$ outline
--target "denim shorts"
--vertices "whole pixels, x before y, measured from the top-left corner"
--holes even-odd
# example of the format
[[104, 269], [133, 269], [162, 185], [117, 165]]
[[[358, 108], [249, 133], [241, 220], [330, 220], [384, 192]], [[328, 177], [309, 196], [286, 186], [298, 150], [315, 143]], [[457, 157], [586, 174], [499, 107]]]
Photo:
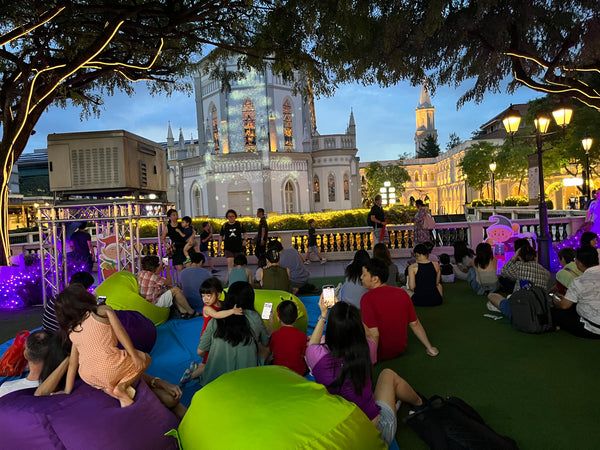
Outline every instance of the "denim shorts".
[[397, 428], [397, 423], [396, 412], [386, 403], [382, 401], [377, 401], [375, 402], [380, 408], [380, 413], [379, 418], [377, 424], [377, 428], [379, 429], [382, 438], [388, 446], [391, 444], [395, 437], [396, 432]]

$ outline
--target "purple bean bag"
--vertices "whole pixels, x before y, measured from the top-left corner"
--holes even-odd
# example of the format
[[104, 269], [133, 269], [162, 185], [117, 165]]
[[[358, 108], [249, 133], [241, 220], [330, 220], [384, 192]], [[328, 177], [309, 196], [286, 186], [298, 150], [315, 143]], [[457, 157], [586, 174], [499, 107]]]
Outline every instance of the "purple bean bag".
[[130, 337], [135, 348], [146, 353], [150, 353], [155, 345], [157, 338], [157, 332], [156, 327], [153, 322], [138, 311], [124, 310], [114, 310], [117, 316]]
[[15, 450], [46, 449], [88, 449], [151, 450], [178, 449], [177, 439], [163, 434], [178, 427], [179, 421], [158, 399], [143, 381], [139, 382], [134, 404], [122, 409], [117, 400], [77, 379], [73, 392], [69, 395], [59, 395], [40, 397], [33, 397], [34, 388], [14, 392], [0, 398], [0, 447]]

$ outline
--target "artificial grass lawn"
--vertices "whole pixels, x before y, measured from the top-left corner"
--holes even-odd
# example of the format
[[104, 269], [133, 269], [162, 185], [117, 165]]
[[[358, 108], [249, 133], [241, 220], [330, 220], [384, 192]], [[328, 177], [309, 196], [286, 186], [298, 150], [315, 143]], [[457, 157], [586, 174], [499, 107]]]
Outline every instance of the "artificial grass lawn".
[[[423, 395], [459, 396], [472, 405], [496, 432], [512, 437], [522, 449], [596, 449], [600, 446], [597, 420], [600, 416], [600, 396], [597, 380], [600, 373], [600, 341], [577, 338], [563, 331], [536, 335], [525, 334], [512, 330], [509, 319], [494, 320], [482, 316], [489, 312], [485, 305], [487, 299], [472, 292], [466, 282], [444, 284], [444, 305], [431, 308], [420, 307], [416, 310], [432, 344], [441, 351], [437, 357], [428, 357], [423, 346], [409, 330], [407, 351], [396, 359], [379, 363], [375, 366], [374, 377], [385, 367], [393, 369]], [[398, 414], [399, 424], [396, 436], [400, 449], [426, 449], [426, 444], [400, 420], [408, 414], [408, 405], [403, 405]]]

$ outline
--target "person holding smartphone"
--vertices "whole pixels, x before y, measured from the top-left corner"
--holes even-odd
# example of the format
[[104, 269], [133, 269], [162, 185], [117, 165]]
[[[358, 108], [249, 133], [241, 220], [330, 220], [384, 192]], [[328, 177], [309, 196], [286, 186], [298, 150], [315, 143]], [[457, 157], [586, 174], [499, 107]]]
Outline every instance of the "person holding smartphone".
[[[389, 447], [395, 436], [397, 427], [397, 401], [410, 403], [415, 411], [424, 407], [425, 401], [410, 385], [395, 372], [390, 369], [384, 369], [376, 381], [374, 393], [372, 387], [372, 365], [376, 357], [377, 345], [367, 334], [363, 325], [360, 310], [349, 303], [335, 301], [334, 306], [329, 310], [322, 293], [319, 303], [320, 315], [306, 351], [306, 361], [317, 383], [325, 385], [331, 394], [338, 395], [357, 405], [380, 431], [382, 438]], [[325, 325], [328, 321], [324, 344], [321, 342]]]

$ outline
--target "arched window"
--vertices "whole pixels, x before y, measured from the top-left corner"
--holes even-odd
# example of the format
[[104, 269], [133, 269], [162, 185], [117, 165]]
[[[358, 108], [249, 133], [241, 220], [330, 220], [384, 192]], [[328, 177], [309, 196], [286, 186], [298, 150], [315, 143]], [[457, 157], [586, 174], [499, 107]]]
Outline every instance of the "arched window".
[[427, 173], [428, 172], [424, 171], [423, 176], [423, 181], [426, 182], [427, 180]]
[[320, 202], [320, 188], [319, 177], [316, 175], [314, 175], [313, 180], [313, 189], [314, 201], [315, 203]]
[[335, 202], [336, 198], [336, 194], [335, 179], [333, 174], [329, 174], [327, 182], [328, 186], [328, 198], [329, 202]]
[[193, 195], [194, 215], [197, 217], [202, 216], [202, 201], [201, 192], [200, 188], [196, 185], [193, 190]]
[[419, 181], [419, 176], [418, 172], [415, 172], [414, 175], [414, 181], [417, 182]]
[[344, 200], [350, 200], [349, 183], [349, 178], [348, 174], [344, 174], [343, 184], [344, 194]]
[[243, 104], [242, 109], [243, 124], [244, 138], [244, 148], [245, 152], [256, 152], [256, 126], [255, 109], [253, 104], [250, 99], [246, 99]]
[[291, 214], [295, 212], [294, 201], [294, 187], [292, 181], [287, 181], [285, 185], [284, 192], [284, 201], [285, 211], [287, 214]]
[[292, 108], [289, 99], [286, 99], [283, 104], [283, 123], [284, 145], [284, 152], [293, 152], [293, 140], [292, 117]]
[[211, 110], [212, 130], [214, 145], [214, 152], [216, 153], [220, 153], [219, 131], [218, 128], [218, 119], [216, 106], [213, 103]]

